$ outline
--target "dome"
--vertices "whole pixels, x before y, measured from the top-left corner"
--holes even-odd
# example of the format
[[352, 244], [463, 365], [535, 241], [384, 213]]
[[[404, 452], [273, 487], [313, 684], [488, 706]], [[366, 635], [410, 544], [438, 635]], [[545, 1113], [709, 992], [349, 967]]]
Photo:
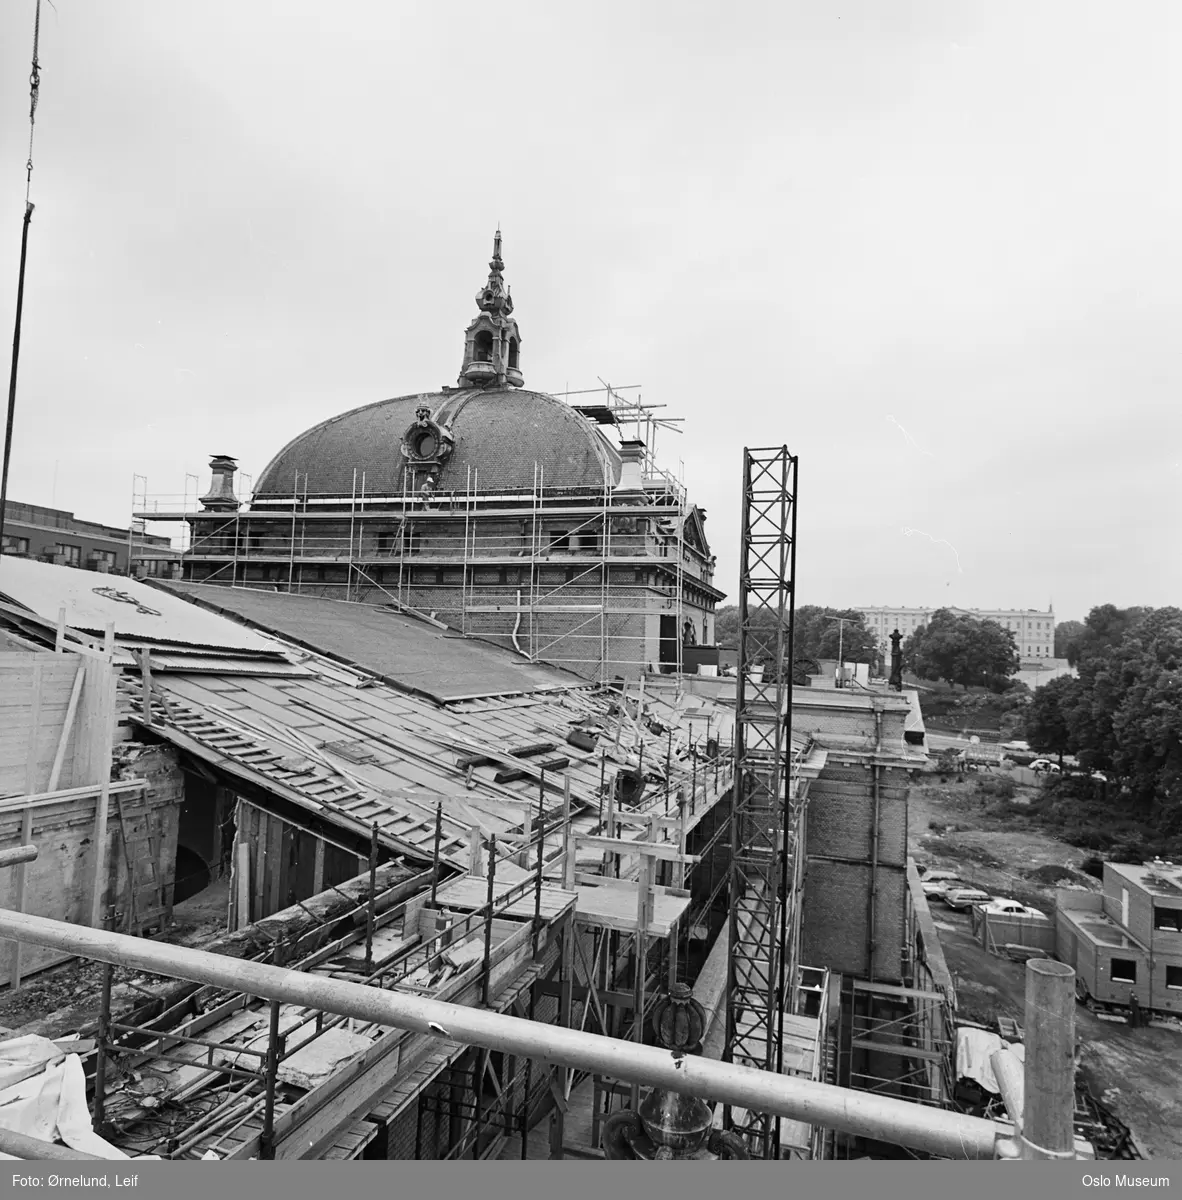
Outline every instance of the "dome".
[[436, 492], [463, 492], [470, 486], [480, 491], [534, 488], [536, 462], [542, 469], [545, 488], [603, 488], [606, 468], [612, 486], [619, 480], [619, 454], [591, 422], [562, 401], [545, 394], [512, 387], [492, 390], [460, 389], [392, 398], [349, 411], [312, 427], [285, 446], [264, 470], [255, 487], [255, 497], [291, 496], [299, 477], [299, 494], [351, 496], [356, 472], [356, 490], [370, 494], [403, 492], [406, 461], [402, 449], [403, 439], [421, 409], [429, 409], [435, 421], [454, 438], [454, 449], [441, 465]]

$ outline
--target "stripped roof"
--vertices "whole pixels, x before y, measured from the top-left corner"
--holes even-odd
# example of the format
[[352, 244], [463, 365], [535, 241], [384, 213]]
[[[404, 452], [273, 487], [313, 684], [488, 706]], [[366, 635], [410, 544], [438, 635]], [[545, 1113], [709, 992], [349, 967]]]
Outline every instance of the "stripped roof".
[[444, 703], [463, 699], [569, 689], [587, 685], [581, 677], [554, 667], [535, 664], [505, 649], [443, 629], [427, 621], [397, 612], [394, 608], [304, 595], [181, 581], [162, 581], [151, 591], [171, 591], [221, 615], [270, 631], [287, 640], [363, 670], [399, 688]]
[[[689, 783], [696, 775], [689, 757], [690, 720], [694, 744], [705, 743], [710, 715], [695, 696], [690, 708], [668, 702], [652, 704], [643, 721], [633, 716], [635, 704], [612, 693], [581, 690], [512, 699], [470, 701], [442, 707], [307, 654], [302, 677], [250, 677], [239, 674], [176, 673], [153, 676], [146, 692], [142, 681], [123, 679], [123, 696], [135, 719], [186, 751], [368, 841], [374, 824], [384, 845], [423, 862], [433, 858], [437, 807], [441, 812], [440, 856], [458, 865], [466, 863], [470, 829], [501, 838], [526, 833], [538, 811], [543, 767], [546, 763], [544, 813], [549, 823], [564, 809], [564, 784], [569, 780], [572, 816], [584, 815], [588, 827], [598, 824], [602, 785], [612, 785], [617, 769], [639, 767], [642, 750], [645, 775], [661, 779], [667, 760], [674, 783]], [[588, 751], [566, 741], [575, 728], [597, 732], [595, 747]]]

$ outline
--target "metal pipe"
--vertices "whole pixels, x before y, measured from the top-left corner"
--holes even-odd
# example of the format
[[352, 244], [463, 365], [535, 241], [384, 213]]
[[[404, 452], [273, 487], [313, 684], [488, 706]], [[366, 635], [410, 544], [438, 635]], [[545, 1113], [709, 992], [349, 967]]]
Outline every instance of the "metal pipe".
[[[880, 765], [875, 761], [871, 765], [873, 794], [873, 814], [870, 834], [871, 843], [870, 885], [868, 895], [867, 963], [868, 980], [872, 982], [876, 979], [875, 960], [877, 945], [876, 931], [878, 880], [880, 810]], [[881, 752], [883, 715], [881, 709], [875, 708], [874, 714], [875, 726], [875, 755]]]
[[0, 1153], [19, 1160], [34, 1161], [103, 1161], [97, 1156], [78, 1151], [63, 1145], [48, 1142], [8, 1129], [0, 1128]]
[[278, 999], [272, 999], [269, 1010], [269, 1030], [266, 1057], [264, 1106], [263, 1123], [260, 1138], [260, 1159], [273, 1159], [275, 1154], [274, 1137], [274, 1121], [278, 1068], [282, 1050], [280, 1046], [280, 1021], [281, 1005]]
[[488, 844], [487, 899], [487, 911], [485, 919], [482, 976], [482, 1002], [487, 1006], [489, 1001], [490, 989], [489, 990], [493, 915], [495, 895], [495, 881], [497, 854], [497, 841], [494, 833]]
[[888, 1097], [857, 1092], [796, 1077], [778, 1075], [484, 1010], [369, 986], [0, 909], [0, 938], [54, 948], [77, 956], [316, 1009], [463, 1044], [477, 1046], [700, 1097], [958, 1159], [993, 1159], [998, 1140], [1009, 1136], [1009, 1126]]
[[1021, 1132], [1023, 1120], [1024, 1094], [1024, 1068], [1014, 1055], [1003, 1049], [994, 1052], [990, 1057], [990, 1064], [999, 1087], [1004, 1104], [1017, 1132]]
[[433, 872], [431, 884], [430, 900], [431, 906], [435, 907], [440, 870], [440, 848], [442, 828], [442, 801], [437, 804], [434, 836], [433, 853]]
[[114, 968], [109, 959], [103, 973], [96, 1043], [96, 1060], [94, 1081], [93, 1126], [95, 1132], [102, 1136], [105, 1122], [105, 1084], [111, 1020], [111, 998]]
[[369, 893], [366, 906], [366, 926], [365, 965], [368, 972], [373, 970], [373, 940], [376, 927], [376, 898], [377, 886], [376, 877], [379, 849], [379, 825], [374, 821], [371, 831], [371, 842], [369, 854]]
[[1021, 1137], [1024, 1157], [1043, 1159], [1074, 1159], [1074, 1064], [1075, 971], [1067, 965], [1050, 959], [1030, 959], [1026, 969], [1024, 1097]]
[[35, 860], [38, 854], [37, 846], [33, 845], [20, 845], [0, 850], [0, 868], [16, 865]]

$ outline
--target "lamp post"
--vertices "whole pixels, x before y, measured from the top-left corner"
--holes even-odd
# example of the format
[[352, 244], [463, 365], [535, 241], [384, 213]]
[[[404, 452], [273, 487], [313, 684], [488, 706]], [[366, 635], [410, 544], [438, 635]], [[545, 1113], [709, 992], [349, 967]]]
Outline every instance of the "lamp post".
[[855, 618], [831, 617], [826, 618], [831, 621], [837, 621], [839, 625], [839, 652], [838, 675], [837, 685], [841, 686], [840, 677], [844, 670], [844, 623], [855, 623]]

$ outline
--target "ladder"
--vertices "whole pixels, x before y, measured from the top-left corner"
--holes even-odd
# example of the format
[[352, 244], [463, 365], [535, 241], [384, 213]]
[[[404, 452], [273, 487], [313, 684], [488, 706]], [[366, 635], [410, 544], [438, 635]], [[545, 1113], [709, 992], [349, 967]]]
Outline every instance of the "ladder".
[[129, 813], [122, 796], [116, 795], [116, 806], [120, 827], [120, 834], [127, 870], [127, 905], [124, 917], [125, 932], [141, 937], [145, 930], [163, 926], [167, 921], [168, 908], [160, 862], [161, 839], [159, 831], [146, 804], [140, 811]]

